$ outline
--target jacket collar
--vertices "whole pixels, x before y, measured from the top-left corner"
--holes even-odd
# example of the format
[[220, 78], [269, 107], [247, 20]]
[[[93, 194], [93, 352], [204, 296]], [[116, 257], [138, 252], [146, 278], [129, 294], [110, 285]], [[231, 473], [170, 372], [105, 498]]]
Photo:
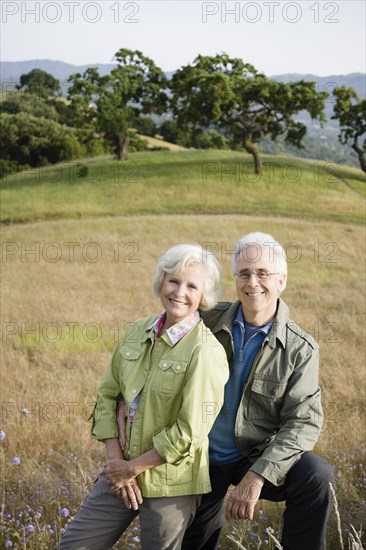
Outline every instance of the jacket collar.
[[280, 342], [285, 349], [287, 342], [287, 323], [289, 319], [289, 311], [288, 307], [283, 300], [279, 297], [277, 308], [276, 316], [271, 330], [268, 336], [269, 345], [273, 350], [276, 345], [276, 340], [277, 338]]
[[[272, 328], [266, 338], [270, 347], [274, 349], [276, 345], [276, 340], [277, 338], [285, 349], [287, 340], [287, 332], [286, 327], [289, 317], [289, 309], [283, 300], [279, 297], [276, 315]], [[220, 317], [219, 321], [211, 329], [214, 334], [221, 330], [231, 333], [234, 321], [239, 307], [241, 307], [241, 303], [239, 300], [232, 303], [228, 307], [223, 304], [226, 310]], [[220, 309], [220, 303], [215, 307]]]
[[232, 326], [237, 314], [238, 309], [241, 305], [240, 301], [235, 301], [227, 307], [227, 303], [221, 303], [217, 304], [216, 309], [221, 309], [221, 308], [225, 310], [223, 314], [220, 317], [216, 325], [211, 328], [211, 331], [214, 333], [223, 330], [230, 333], [232, 332]]

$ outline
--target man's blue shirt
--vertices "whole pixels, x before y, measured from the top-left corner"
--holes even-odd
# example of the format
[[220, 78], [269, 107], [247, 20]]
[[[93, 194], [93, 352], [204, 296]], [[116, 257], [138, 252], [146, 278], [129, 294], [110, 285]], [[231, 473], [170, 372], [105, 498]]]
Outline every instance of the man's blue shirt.
[[243, 312], [242, 307], [239, 307], [233, 326], [232, 332], [234, 348], [234, 365], [227, 383], [225, 387], [224, 404], [217, 418], [209, 435], [209, 439], [210, 463], [234, 462], [243, 458], [237, 447], [235, 435], [235, 425], [236, 417], [242, 394], [243, 387], [251, 369], [254, 359], [262, 344], [264, 339], [271, 329], [273, 320], [261, 327], [257, 327], [244, 321]]

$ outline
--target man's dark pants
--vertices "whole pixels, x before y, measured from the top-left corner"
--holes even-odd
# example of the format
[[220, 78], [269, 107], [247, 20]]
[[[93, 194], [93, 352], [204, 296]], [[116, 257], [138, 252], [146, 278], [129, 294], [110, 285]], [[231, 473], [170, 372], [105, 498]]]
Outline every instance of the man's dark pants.
[[[332, 500], [329, 483], [335, 484], [331, 466], [322, 458], [310, 452], [305, 452], [287, 474], [284, 484], [278, 487], [268, 482], [263, 485], [260, 498], [276, 502], [285, 501], [286, 505], [281, 542], [285, 550], [326, 550], [326, 525], [331, 510]], [[212, 492], [204, 495], [193, 522], [186, 532], [182, 546], [182, 550], [216, 550], [223, 522], [222, 508], [225, 495], [230, 485], [238, 485], [252, 464], [245, 458], [239, 462], [221, 465], [212, 465], [210, 469]]]

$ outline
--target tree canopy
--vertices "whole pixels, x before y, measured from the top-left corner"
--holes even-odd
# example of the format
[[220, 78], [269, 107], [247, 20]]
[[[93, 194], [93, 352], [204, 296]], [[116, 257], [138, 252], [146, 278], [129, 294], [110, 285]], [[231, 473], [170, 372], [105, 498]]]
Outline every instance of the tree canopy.
[[334, 108], [334, 114], [331, 119], [338, 119], [340, 124], [340, 132], [339, 139], [342, 144], [345, 144], [351, 140], [351, 146], [357, 154], [360, 164], [362, 170], [366, 173], [366, 99], [361, 100], [354, 89], [342, 86], [334, 88], [333, 94], [336, 98], [336, 102]]
[[18, 169], [22, 166], [35, 167], [43, 166], [74, 158], [80, 154], [81, 148], [73, 129], [59, 124], [53, 120], [49, 120], [43, 117], [34, 116], [24, 112], [13, 114], [5, 113], [1, 115], [0, 136], [0, 146], [2, 153], [2, 157], [0, 165], [2, 175]]
[[16, 114], [22, 112], [27, 113], [36, 117], [43, 117], [52, 120], [59, 121], [59, 115], [54, 105], [52, 105], [45, 99], [29, 92], [30, 93], [12, 94], [1, 102], [1, 112], [3, 113]]
[[83, 125], [89, 129], [88, 138], [101, 136], [113, 141], [118, 159], [126, 159], [128, 155], [129, 129], [134, 121], [140, 114], [153, 113], [161, 113], [165, 110], [166, 100], [165, 90], [167, 81], [165, 76], [161, 69], [156, 66], [152, 60], [145, 56], [139, 51], [133, 51], [122, 48], [114, 55], [118, 65], [107, 76], [100, 76], [96, 68], [88, 68], [83, 75], [77, 74], [71, 75], [69, 81], [71, 85], [69, 89], [70, 108], [73, 114], [74, 123]]
[[[321, 123], [325, 120], [324, 103], [329, 93], [317, 91], [316, 82], [301, 81], [284, 83], [269, 79], [243, 60], [230, 57], [224, 53], [214, 56], [198, 56], [192, 63], [177, 70], [169, 82], [159, 67], [139, 51], [122, 48], [114, 55], [116, 63], [110, 74], [101, 76], [97, 68], [90, 67], [82, 74], [70, 75], [67, 100], [60, 95], [60, 81], [41, 69], [34, 69], [20, 77], [19, 92], [3, 94], [1, 121], [10, 136], [16, 136], [12, 143], [3, 133], [1, 137], [6, 149], [3, 173], [8, 173], [23, 163], [33, 166], [40, 165], [73, 155], [100, 154], [115, 152], [118, 159], [128, 159], [128, 151], [143, 150], [148, 145], [139, 138], [138, 133], [154, 136], [157, 132], [167, 140], [186, 147], [245, 150], [252, 155], [256, 174], [260, 174], [262, 167], [259, 147], [268, 153], [268, 148], [275, 148], [295, 154], [294, 148], [303, 149], [302, 155], [315, 158], [338, 160], [339, 147], [336, 136], [331, 144], [327, 136], [306, 136], [306, 127], [302, 119], [304, 110]], [[335, 105], [333, 118], [340, 121], [339, 141], [343, 144], [350, 143], [342, 149], [347, 153], [339, 162], [350, 160], [355, 164], [357, 154], [362, 170], [366, 172], [366, 100], [360, 99], [354, 89], [342, 86], [334, 89]], [[47, 135], [60, 140], [61, 156], [57, 155], [51, 147], [46, 151]], [[28, 133], [28, 139], [21, 127], [21, 122]], [[41, 139], [42, 131], [46, 137], [43, 143]], [[160, 119], [154, 115], [165, 115]], [[37, 128], [36, 119], [40, 121]]]
[[61, 91], [60, 82], [50, 74], [45, 71], [41, 69], [35, 68], [28, 73], [21, 75], [20, 79], [20, 83], [17, 87], [17, 89], [29, 92], [41, 97], [48, 97], [49, 95], [56, 96], [61, 95]]
[[324, 100], [327, 96], [327, 92], [317, 92], [315, 83], [302, 81], [283, 83], [268, 79], [264, 74], [258, 72], [252, 65], [244, 63], [240, 58], [230, 58], [226, 53], [215, 56], [198, 56], [192, 64], [181, 68], [173, 75], [171, 83], [172, 94], [171, 103], [172, 112], [180, 127], [192, 130], [198, 127], [208, 128], [213, 125], [230, 135], [234, 143], [240, 143], [253, 157], [256, 174], [261, 173], [262, 165], [256, 143], [268, 134], [273, 139], [284, 134], [285, 141], [299, 148], [306, 131], [305, 125], [291, 118], [302, 110], [307, 110], [314, 119], [324, 120]]

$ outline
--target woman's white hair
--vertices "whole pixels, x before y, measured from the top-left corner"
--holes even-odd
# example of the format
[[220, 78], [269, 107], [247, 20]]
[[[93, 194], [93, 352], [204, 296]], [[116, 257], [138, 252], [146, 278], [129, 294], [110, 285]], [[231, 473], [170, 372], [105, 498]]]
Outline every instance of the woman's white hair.
[[158, 260], [155, 273], [153, 280], [153, 287], [154, 293], [157, 297], [160, 295], [165, 273], [170, 273], [175, 274], [189, 266], [197, 265], [201, 266], [206, 271], [207, 275], [204, 282], [204, 287], [200, 305], [200, 310], [208, 310], [214, 307], [218, 300], [220, 293], [221, 274], [222, 270], [220, 265], [212, 253], [205, 250], [198, 244], [180, 244], [172, 247], [162, 256]]
[[235, 275], [237, 268], [237, 261], [239, 260], [240, 256], [248, 247], [256, 247], [258, 252], [256, 259], [259, 259], [263, 250], [267, 249], [269, 252], [270, 261], [273, 261], [274, 264], [279, 273], [286, 275], [285, 280], [281, 290], [281, 292], [285, 289], [287, 281], [287, 263], [285, 250], [283, 248], [271, 235], [259, 232], [254, 232], [244, 236], [235, 243], [234, 251], [232, 257], [232, 271]]

